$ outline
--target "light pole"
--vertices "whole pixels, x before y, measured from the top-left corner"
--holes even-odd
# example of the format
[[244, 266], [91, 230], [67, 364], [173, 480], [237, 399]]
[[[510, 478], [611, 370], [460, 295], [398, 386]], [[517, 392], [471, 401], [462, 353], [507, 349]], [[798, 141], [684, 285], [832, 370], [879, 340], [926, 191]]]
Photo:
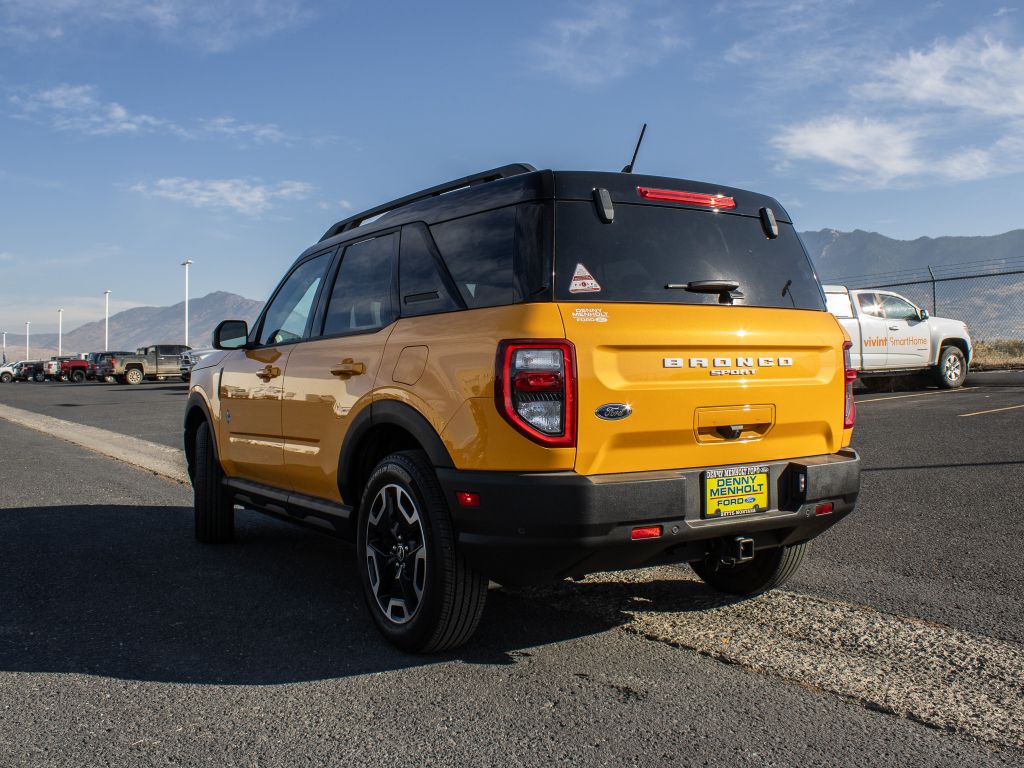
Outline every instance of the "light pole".
[[194, 263], [191, 259], [187, 259], [180, 264], [185, 268], [185, 293], [184, 312], [185, 324], [184, 345], [188, 347], [189, 339], [189, 266]]
[[105, 303], [105, 328], [104, 351], [109, 351], [109, 296], [111, 292], [109, 289], [104, 291]]
[[62, 321], [63, 309], [59, 307], [58, 312], [58, 357], [62, 356]]
[[26, 353], [25, 358], [26, 360], [30, 359], [30, 321], [26, 321], [25, 325], [26, 343]]
[[7, 332], [3, 330], [2, 334], [3, 340], [3, 345], [2, 360], [3, 364], [7, 364], [6, 347], [6, 340]]

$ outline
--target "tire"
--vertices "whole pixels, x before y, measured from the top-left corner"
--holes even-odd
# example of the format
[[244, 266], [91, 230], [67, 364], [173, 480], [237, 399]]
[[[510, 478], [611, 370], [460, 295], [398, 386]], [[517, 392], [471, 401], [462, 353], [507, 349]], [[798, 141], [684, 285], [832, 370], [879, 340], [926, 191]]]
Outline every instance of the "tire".
[[80, 370], [75, 370], [71, 375], [71, 379], [73, 383], [80, 383], [84, 382], [86, 377], [84, 372]]
[[41, 372], [36, 372], [33, 377], [33, 380], [38, 383], [45, 381], [45, 374]]
[[753, 560], [730, 566], [707, 560], [690, 563], [691, 567], [707, 585], [721, 592], [739, 596], [753, 596], [781, 586], [797, 571], [805, 555], [806, 543], [785, 547], [777, 547], [756, 552]]
[[130, 385], [139, 385], [144, 379], [144, 375], [142, 370], [138, 368], [129, 368], [124, 375], [124, 382]]
[[233, 502], [222, 483], [223, 475], [212, 440], [209, 426], [205, 421], [197, 431], [195, 439], [195, 467], [193, 476], [195, 537], [199, 542], [213, 544], [226, 543], [234, 537], [234, 509]]
[[13, 378], [12, 374], [8, 372], [3, 372], [5, 373], [0, 374], [0, 383], [6, 384], [12, 382]]
[[967, 376], [967, 366], [964, 354], [957, 346], [945, 346], [941, 350], [937, 367], [935, 373], [938, 386], [945, 389], [955, 389], [962, 386]]
[[481, 620], [487, 595], [487, 579], [472, 570], [458, 551], [454, 532], [441, 488], [425, 454], [421, 451], [406, 451], [387, 456], [373, 470], [361, 500], [356, 540], [357, 564], [366, 602], [377, 628], [392, 644], [409, 653], [428, 653], [454, 649], [469, 640]]

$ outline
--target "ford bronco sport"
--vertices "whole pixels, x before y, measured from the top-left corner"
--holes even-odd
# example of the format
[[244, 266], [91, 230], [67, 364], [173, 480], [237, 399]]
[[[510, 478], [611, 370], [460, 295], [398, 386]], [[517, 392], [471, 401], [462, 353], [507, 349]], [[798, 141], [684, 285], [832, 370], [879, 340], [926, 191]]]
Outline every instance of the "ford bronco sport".
[[512, 586], [660, 562], [689, 563], [706, 583], [729, 594], [750, 595], [778, 586], [795, 572], [810, 540], [852, 511], [859, 489], [859, 458], [850, 445], [854, 416], [849, 340], [826, 306], [819, 280], [785, 210], [771, 197], [703, 183], [623, 173], [555, 172], [514, 165], [459, 179], [360, 213], [333, 226], [294, 262], [251, 330], [244, 321], [223, 321], [213, 333], [217, 350], [194, 367], [183, 439], [195, 495], [195, 533], [200, 542], [226, 542], [233, 534], [235, 504], [352, 539], [368, 608], [381, 633], [402, 649], [427, 652], [455, 647], [470, 638], [482, 615], [489, 579]]

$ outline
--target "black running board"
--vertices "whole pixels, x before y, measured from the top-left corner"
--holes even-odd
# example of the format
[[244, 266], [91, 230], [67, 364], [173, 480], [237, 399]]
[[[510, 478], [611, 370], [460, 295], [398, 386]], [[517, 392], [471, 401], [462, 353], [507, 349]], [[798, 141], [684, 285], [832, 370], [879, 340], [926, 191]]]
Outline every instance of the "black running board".
[[353, 508], [328, 500], [294, 492], [285, 491], [246, 479], [225, 477], [222, 483], [231, 490], [234, 501], [245, 508], [264, 513], [285, 521], [344, 538], [353, 538], [352, 532]]

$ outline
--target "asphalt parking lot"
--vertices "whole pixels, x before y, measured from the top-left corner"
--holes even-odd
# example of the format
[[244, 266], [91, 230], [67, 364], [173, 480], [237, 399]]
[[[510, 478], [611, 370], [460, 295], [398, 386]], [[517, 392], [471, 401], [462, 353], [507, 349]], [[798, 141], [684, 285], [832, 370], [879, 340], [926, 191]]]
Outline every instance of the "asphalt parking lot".
[[[737, 604], [717, 597], [692, 580], [686, 568], [655, 569], [518, 592], [492, 591], [481, 632], [465, 650], [440, 658], [405, 657], [379, 640], [361, 604], [350, 551], [345, 545], [247, 513], [241, 514], [239, 542], [224, 548], [201, 547], [191, 540], [190, 489], [1, 419], [0, 545], [5, 576], [0, 582], [0, 765], [158, 764], [512, 764], [901, 765], [1014, 765], [1024, 763], [1024, 580], [1015, 546], [1024, 532], [1016, 471], [1024, 462], [1024, 374], [973, 376], [964, 390], [860, 394], [855, 442], [864, 459], [863, 491], [856, 513], [813, 544], [809, 559], [785, 591]], [[135, 386], [27, 384], [0, 386], [0, 404], [177, 446], [185, 386], [167, 382]]]

